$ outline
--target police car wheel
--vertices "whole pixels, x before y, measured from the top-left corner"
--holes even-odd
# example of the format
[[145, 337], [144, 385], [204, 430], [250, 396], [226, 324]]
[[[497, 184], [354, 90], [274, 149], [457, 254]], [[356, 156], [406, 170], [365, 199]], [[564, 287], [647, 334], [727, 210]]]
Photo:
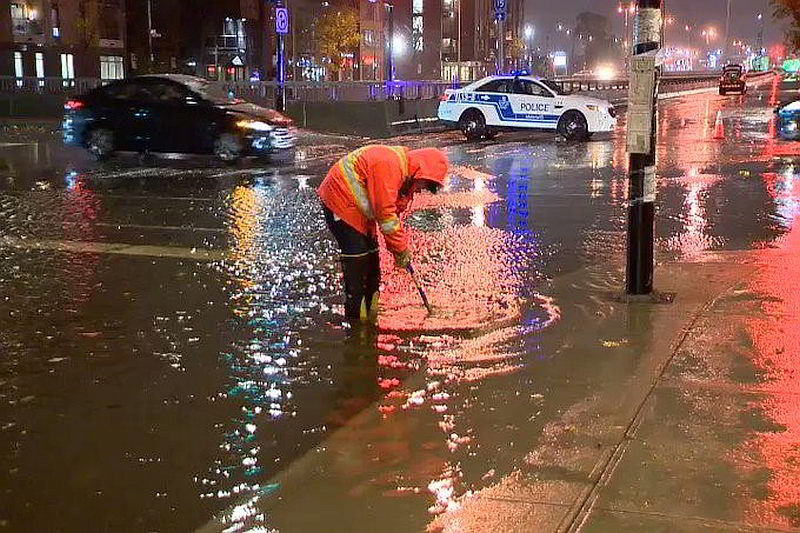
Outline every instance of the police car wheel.
[[487, 134], [485, 119], [482, 113], [476, 110], [469, 110], [463, 114], [459, 121], [459, 126], [461, 131], [468, 140], [478, 140]]
[[564, 114], [561, 119], [558, 130], [567, 140], [587, 140], [589, 137], [588, 124], [585, 117], [580, 113], [576, 111], [572, 111]]

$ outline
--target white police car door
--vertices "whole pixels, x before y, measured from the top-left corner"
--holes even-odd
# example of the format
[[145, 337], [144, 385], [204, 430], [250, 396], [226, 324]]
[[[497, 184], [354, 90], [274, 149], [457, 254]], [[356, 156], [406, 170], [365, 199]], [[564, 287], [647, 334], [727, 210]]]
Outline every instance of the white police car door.
[[517, 78], [514, 82], [514, 88], [511, 101], [515, 119], [520, 127], [556, 129], [563, 109], [563, 102], [554, 96], [552, 92], [542, 85], [532, 80]]
[[483, 110], [487, 125], [498, 126], [514, 126], [514, 113], [512, 107], [511, 100], [513, 89], [513, 79], [500, 78], [489, 81], [474, 91], [474, 95], [468, 93], [464, 93], [464, 97], [476, 103]]

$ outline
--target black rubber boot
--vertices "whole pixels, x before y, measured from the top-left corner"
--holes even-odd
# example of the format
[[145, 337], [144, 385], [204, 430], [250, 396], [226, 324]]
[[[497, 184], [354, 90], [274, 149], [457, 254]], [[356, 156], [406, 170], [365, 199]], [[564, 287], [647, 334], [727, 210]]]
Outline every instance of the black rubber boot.
[[377, 325], [379, 309], [379, 291], [381, 276], [379, 251], [367, 255], [365, 263], [364, 286], [364, 294], [366, 309], [367, 320], [372, 324]]
[[345, 318], [354, 326], [361, 322], [361, 309], [365, 296], [364, 279], [365, 275], [366, 257], [341, 257], [341, 263], [344, 276], [345, 298]]

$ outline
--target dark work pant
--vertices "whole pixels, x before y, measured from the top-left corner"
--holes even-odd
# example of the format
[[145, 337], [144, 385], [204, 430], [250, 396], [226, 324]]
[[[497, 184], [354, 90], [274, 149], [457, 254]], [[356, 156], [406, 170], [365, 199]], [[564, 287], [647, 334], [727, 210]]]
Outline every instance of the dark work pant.
[[344, 277], [345, 295], [345, 317], [352, 323], [362, 319], [361, 313], [362, 303], [368, 316], [379, 292], [380, 275], [379, 247], [376, 237], [363, 235], [335, 216], [331, 210], [323, 206], [326, 224], [338, 243], [341, 252], [340, 257]]

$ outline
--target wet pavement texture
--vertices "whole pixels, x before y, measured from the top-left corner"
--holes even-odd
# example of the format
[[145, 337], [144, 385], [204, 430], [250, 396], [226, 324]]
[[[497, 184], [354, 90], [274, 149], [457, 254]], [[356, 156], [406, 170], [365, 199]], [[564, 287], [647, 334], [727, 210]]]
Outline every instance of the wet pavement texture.
[[[627, 189], [624, 119], [615, 133], [583, 144], [556, 142], [551, 134], [504, 134], [493, 142], [469, 144], [455, 132], [392, 139], [391, 143], [445, 148], [453, 166], [450, 186], [440, 196], [418, 196], [407, 219], [419, 273], [438, 312], [427, 320], [412, 283], [384, 254], [381, 331], [351, 333], [342, 323], [337, 250], [324, 225], [315, 190], [330, 165], [363, 139], [310, 135], [304, 138], [293, 165], [266, 166], [250, 161], [231, 168], [196, 160], [122, 158], [101, 165], [64, 146], [46, 126], [0, 144], [0, 496], [0, 526], [10, 531], [186, 531], [201, 527], [292, 531], [465, 530], [464, 524], [450, 519], [465, 495], [492, 487], [501, 496], [484, 510], [529, 523], [538, 513], [511, 497], [501, 509], [502, 483], [533, 463], [532, 444], [570, 430], [552, 424], [598, 390], [636, 372], [636, 354], [649, 348], [635, 342], [652, 327], [646, 315], [629, 315], [625, 327], [606, 327], [610, 303], [599, 296], [622, 287]], [[799, 144], [776, 139], [773, 108], [790, 96], [775, 80], [738, 97], [697, 94], [661, 103], [656, 236], [659, 261], [703, 264], [710, 253], [792, 247], [798, 204]], [[798, 527], [800, 499], [776, 462], [795, 455], [797, 422], [788, 404], [751, 416], [753, 425], [791, 428], [783, 437], [746, 443], [761, 482], [759, 495], [741, 493], [749, 511], [774, 527]], [[636, 529], [651, 520], [619, 514], [642, 503], [621, 489], [615, 501], [606, 502], [594, 530]], [[790, 308], [769, 310], [744, 338], [758, 345], [786, 335], [773, 317], [797, 312], [788, 293], [772, 296]], [[719, 397], [674, 398], [662, 390], [665, 426], [685, 410], [700, 421]], [[573, 471], [567, 463], [536, 472], [570, 494]], [[791, 254], [781, 263], [767, 262], [773, 277], [754, 281], [753, 291], [790, 276]], [[738, 414], [760, 399], [756, 391], [729, 401]], [[724, 113], [725, 140], [712, 139], [717, 111]], [[744, 519], [727, 509], [716, 524], [727, 527]], [[764, 382], [793, 388], [787, 371]], [[757, 376], [776, 368], [770, 355]], [[652, 476], [671, 475], [666, 466]]]

